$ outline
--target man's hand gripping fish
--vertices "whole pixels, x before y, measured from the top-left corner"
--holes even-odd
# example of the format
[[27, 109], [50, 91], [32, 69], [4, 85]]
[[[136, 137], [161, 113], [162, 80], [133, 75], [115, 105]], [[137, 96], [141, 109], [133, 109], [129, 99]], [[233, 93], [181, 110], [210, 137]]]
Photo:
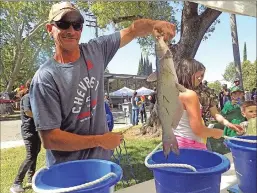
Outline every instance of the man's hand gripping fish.
[[186, 88], [178, 83], [178, 79], [176, 73], [172, 56], [172, 54], [167, 45], [164, 41], [162, 37], [157, 39], [156, 46], [156, 54], [159, 61], [157, 65], [156, 75], [152, 74], [148, 77], [148, 81], [153, 81], [157, 80], [157, 103], [155, 104], [154, 111], [158, 110], [157, 111], [158, 118], [157, 116], [154, 126], [157, 127], [162, 127], [162, 133], [163, 151], [166, 158], [167, 159], [170, 152], [171, 151], [178, 155], [179, 153], [178, 144], [175, 136], [172, 129], [176, 129], [181, 118], [183, 113], [183, 108], [181, 103], [179, 99], [179, 92], [185, 92]]

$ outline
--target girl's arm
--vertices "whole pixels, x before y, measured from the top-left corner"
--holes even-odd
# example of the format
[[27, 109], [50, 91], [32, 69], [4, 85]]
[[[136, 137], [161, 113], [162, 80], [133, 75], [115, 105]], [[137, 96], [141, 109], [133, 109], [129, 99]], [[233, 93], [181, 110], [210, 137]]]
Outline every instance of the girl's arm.
[[223, 115], [226, 115], [228, 111], [229, 102], [226, 102], [222, 111], [222, 113], [221, 115], [215, 106], [210, 108], [210, 112], [212, 116], [213, 117], [220, 123], [227, 127], [240, 133], [243, 132], [244, 129], [239, 125], [237, 125], [233, 124], [226, 119]]
[[223, 131], [219, 129], [215, 129], [215, 128], [210, 129], [205, 126], [201, 116], [200, 109], [200, 105], [199, 100], [197, 95], [194, 91], [190, 90], [187, 90], [186, 92], [182, 94], [180, 98], [182, 102], [184, 105], [189, 117], [190, 127], [191, 127], [194, 134], [200, 137], [205, 138], [210, 137], [217, 138], [217, 139], [222, 137], [223, 133]]

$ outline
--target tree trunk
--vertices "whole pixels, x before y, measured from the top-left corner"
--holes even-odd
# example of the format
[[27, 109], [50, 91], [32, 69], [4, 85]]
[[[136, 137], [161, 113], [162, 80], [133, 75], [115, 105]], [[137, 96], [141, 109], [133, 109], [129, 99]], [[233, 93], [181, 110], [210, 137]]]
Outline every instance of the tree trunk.
[[243, 84], [242, 73], [241, 64], [240, 55], [238, 39], [237, 27], [236, 18], [235, 14], [231, 14], [230, 17], [231, 33], [232, 39], [232, 43], [234, 59], [234, 63], [236, 70], [236, 77], [234, 78], [239, 78], [240, 82], [240, 85], [243, 89]]
[[14, 70], [13, 70], [8, 83], [6, 90], [7, 93], [8, 91], [8, 93], [12, 91], [12, 88], [14, 84], [17, 74], [19, 71], [21, 66], [21, 62], [23, 57], [23, 54], [20, 53], [20, 50], [19, 50], [15, 53], [19, 56], [17, 58], [16, 56], [14, 57], [18, 59], [15, 61], [14, 62]]
[[190, 58], [194, 58], [196, 54], [202, 40], [205, 34], [209, 28], [213, 23], [219, 16], [222, 12], [208, 8], [200, 15], [198, 15], [198, 4], [190, 2], [184, 2], [184, 7], [182, 12], [181, 27], [181, 36], [180, 40], [177, 44], [169, 46], [173, 55], [173, 58], [175, 66], [179, 65], [179, 64], [183, 59]]

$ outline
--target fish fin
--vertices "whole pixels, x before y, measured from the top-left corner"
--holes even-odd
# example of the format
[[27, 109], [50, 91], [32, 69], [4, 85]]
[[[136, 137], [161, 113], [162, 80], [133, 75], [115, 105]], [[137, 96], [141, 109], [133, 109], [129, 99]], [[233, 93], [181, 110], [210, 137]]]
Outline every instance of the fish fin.
[[155, 72], [151, 73], [147, 78], [147, 82], [152, 82], [157, 81], [157, 73]]
[[171, 150], [174, 154], [178, 156], [179, 155], [180, 155], [179, 147], [177, 146], [171, 146]]
[[185, 92], [186, 90], [186, 88], [182, 85], [178, 83], [176, 83], [176, 85], [177, 89], [181, 92]]

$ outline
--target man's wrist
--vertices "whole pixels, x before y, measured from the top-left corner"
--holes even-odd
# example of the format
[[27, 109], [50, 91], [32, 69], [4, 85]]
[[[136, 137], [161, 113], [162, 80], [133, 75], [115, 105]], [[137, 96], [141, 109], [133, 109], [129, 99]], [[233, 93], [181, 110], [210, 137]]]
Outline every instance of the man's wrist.
[[101, 139], [102, 135], [95, 135], [93, 139], [94, 146], [96, 147], [100, 147], [101, 145], [100, 146], [101, 142]]

